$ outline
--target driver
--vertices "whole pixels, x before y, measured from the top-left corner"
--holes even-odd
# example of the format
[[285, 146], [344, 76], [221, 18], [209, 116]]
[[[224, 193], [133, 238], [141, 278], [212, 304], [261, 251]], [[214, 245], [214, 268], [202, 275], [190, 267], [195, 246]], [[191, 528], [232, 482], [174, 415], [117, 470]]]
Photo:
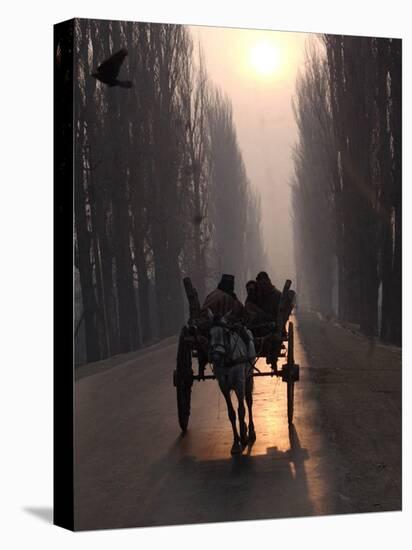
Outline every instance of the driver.
[[231, 311], [231, 315], [235, 318], [239, 320], [244, 316], [244, 308], [242, 304], [238, 299], [234, 291], [235, 276], [228, 274], [222, 274], [221, 279], [216, 289], [211, 292], [206, 298], [201, 311], [201, 315], [207, 314], [207, 310], [210, 309], [214, 316], [222, 316]]
[[238, 299], [234, 291], [235, 277], [230, 274], [222, 274], [221, 279], [216, 289], [207, 296], [201, 310], [201, 317], [205, 318], [209, 318], [209, 309], [215, 317], [222, 317], [229, 312], [231, 312], [230, 316], [233, 321], [238, 323], [237, 330], [244, 343], [248, 346], [253, 335], [247, 331], [245, 327], [245, 322], [247, 318], [247, 313], [243, 305]]

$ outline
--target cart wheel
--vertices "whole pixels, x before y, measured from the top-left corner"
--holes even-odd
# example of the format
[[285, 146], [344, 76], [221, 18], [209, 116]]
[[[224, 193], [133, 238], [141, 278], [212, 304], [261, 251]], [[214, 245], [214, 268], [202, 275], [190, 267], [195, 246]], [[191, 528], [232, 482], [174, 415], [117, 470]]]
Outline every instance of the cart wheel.
[[191, 392], [193, 381], [193, 375], [191, 357], [191, 348], [184, 340], [184, 328], [180, 336], [177, 357], [177, 361], [176, 368], [174, 372], [173, 381], [176, 388], [178, 419], [182, 432], [187, 430], [190, 414]]
[[296, 367], [294, 363], [294, 330], [293, 323], [289, 321], [288, 330], [288, 339], [287, 362], [287, 380], [287, 409], [288, 423], [291, 424], [293, 423], [294, 402], [294, 393], [295, 375], [294, 371]]

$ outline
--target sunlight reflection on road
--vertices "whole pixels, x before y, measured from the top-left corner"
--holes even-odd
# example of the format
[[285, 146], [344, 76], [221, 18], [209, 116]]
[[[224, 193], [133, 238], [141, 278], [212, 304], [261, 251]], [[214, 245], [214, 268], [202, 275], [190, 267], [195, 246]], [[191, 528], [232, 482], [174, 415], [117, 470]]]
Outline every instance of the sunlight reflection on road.
[[[192, 410], [190, 422], [190, 430], [183, 440], [179, 452], [180, 456], [190, 456], [197, 461], [239, 460], [251, 461], [255, 458], [264, 457], [271, 460], [264, 467], [276, 469], [276, 461], [288, 467], [291, 477], [305, 487], [315, 514], [333, 513], [333, 483], [329, 453], [320, 427], [316, 404], [313, 397], [307, 372], [307, 359], [297, 331], [295, 346], [295, 358], [300, 367], [300, 380], [295, 386], [295, 402], [294, 425], [289, 429], [287, 417], [286, 384], [278, 377], [255, 378], [253, 411], [257, 440], [251, 449], [245, 450], [242, 457], [230, 458], [230, 449], [232, 442], [232, 433], [224, 400], [220, 394], [216, 383], [202, 382], [194, 386], [192, 398]], [[257, 366], [261, 372], [269, 369], [264, 359], [259, 359]], [[279, 366], [284, 361], [280, 359]]]

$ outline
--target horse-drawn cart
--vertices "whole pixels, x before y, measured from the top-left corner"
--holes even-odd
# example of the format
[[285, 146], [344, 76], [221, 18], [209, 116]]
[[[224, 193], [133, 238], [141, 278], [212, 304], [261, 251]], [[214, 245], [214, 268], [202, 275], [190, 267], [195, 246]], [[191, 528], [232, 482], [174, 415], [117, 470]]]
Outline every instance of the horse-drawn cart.
[[[254, 366], [250, 370], [250, 376], [256, 377], [269, 376], [281, 377], [287, 388], [287, 415], [289, 424], [293, 423], [294, 395], [294, 385], [299, 379], [299, 367], [294, 360], [294, 329], [293, 322], [287, 320], [293, 308], [295, 293], [290, 290], [291, 281], [287, 280], [284, 286], [280, 300], [277, 321], [248, 327], [253, 334], [254, 345], [256, 352], [256, 360], [260, 357], [266, 358], [266, 363], [270, 365], [270, 370], [262, 372]], [[208, 330], [199, 326], [196, 321], [200, 316], [200, 306], [196, 290], [192, 285], [190, 278], [185, 278], [183, 282], [189, 303], [189, 322], [182, 328], [179, 338], [176, 368], [173, 375], [173, 383], [176, 388], [178, 417], [180, 427], [184, 433], [187, 429], [190, 415], [191, 395], [192, 386], [195, 381], [215, 379], [215, 374], [212, 369], [207, 373], [209, 362], [208, 344], [209, 340]], [[193, 360], [197, 361], [197, 372], [193, 368]], [[278, 360], [284, 358], [284, 363], [278, 367]]]

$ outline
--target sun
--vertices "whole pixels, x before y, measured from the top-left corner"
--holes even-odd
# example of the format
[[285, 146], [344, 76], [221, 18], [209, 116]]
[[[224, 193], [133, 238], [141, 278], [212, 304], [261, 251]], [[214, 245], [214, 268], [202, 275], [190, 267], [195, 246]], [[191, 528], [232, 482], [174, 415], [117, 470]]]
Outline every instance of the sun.
[[281, 61], [279, 48], [274, 43], [267, 40], [261, 40], [252, 47], [250, 51], [250, 63], [253, 68], [259, 75], [267, 77], [273, 75], [279, 70]]

